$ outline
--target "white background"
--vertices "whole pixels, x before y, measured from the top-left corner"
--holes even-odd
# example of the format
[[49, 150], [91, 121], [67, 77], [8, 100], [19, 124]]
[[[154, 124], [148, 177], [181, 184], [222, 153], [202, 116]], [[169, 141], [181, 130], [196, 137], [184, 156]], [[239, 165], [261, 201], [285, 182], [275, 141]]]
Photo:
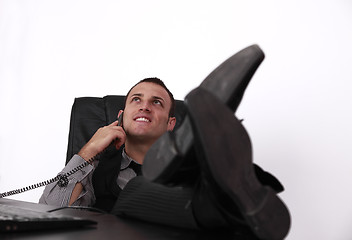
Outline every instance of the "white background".
[[[234, 53], [252, 44], [259, 44], [267, 56], [254, 76], [237, 113], [238, 118], [245, 118], [244, 123], [252, 139], [255, 162], [278, 177], [286, 187], [286, 191], [280, 195], [289, 207], [292, 217], [292, 227], [287, 239], [294, 240], [345, 240], [352, 239], [352, 157], [351, 150], [352, 128], [352, 93], [352, 2], [348, 0], [242, 1], [214, 1], [198, 0], [158, 1], [154, 0], [104, 1], [52, 1], [44, 0], [30, 1], [0, 0], [0, 192], [16, 189], [53, 177], [64, 165], [66, 153], [71, 107], [75, 97], [90, 96], [104, 96], [108, 94], [125, 94], [134, 83], [146, 77], [158, 77], [164, 80], [177, 99], [183, 99], [186, 94], [195, 87], [216, 67]], [[36, 202], [39, 198], [43, 188], [11, 197], [11, 198]]]

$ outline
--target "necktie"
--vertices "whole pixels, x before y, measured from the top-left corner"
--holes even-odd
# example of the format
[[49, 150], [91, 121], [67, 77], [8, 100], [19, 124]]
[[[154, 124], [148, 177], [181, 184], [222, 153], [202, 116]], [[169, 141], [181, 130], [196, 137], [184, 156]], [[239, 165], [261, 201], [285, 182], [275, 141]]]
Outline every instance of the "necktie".
[[142, 175], [142, 168], [141, 170], [142, 165], [140, 164], [138, 164], [133, 161], [131, 161], [129, 165], [130, 169], [131, 167], [137, 175], [138, 176]]

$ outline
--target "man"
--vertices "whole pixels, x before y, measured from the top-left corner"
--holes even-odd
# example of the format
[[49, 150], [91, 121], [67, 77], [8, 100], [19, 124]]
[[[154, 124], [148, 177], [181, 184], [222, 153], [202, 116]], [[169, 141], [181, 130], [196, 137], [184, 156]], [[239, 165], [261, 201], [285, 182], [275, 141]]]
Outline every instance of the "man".
[[[97, 196], [95, 192], [103, 190], [100, 188], [94, 191], [93, 180], [93, 173], [96, 167], [99, 173], [107, 171], [111, 174], [111, 169], [115, 170], [114, 175], [118, 174], [117, 181], [119, 188], [123, 189], [126, 184], [129, 180], [137, 175], [132, 168], [127, 168], [131, 163], [139, 165], [143, 164], [144, 156], [154, 142], [166, 131], [172, 131], [177, 120], [172, 116], [175, 108], [175, 102], [172, 94], [160, 79], [154, 78], [148, 78], [141, 81], [131, 88], [126, 97], [124, 110], [120, 110], [119, 115], [123, 114], [123, 127], [118, 125], [118, 120], [107, 126], [98, 129], [88, 143], [72, 159], [62, 171], [63, 174], [74, 168], [83, 162], [88, 161], [102, 152], [112, 143], [118, 151], [112, 153], [115, 157], [107, 156], [115, 161], [107, 167], [104, 161], [100, 166], [99, 162], [93, 162], [84, 173], [80, 171], [70, 176], [67, 187], [63, 188], [54, 183], [47, 186], [39, 202], [52, 205], [66, 206], [69, 205], [79, 205], [96, 206], [108, 211], [110, 211], [117, 198], [119, 190], [114, 191], [116, 186], [112, 183], [114, 190], [112, 190], [115, 196], [104, 198], [108, 193], [103, 193]], [[115, 169], [120, 164], [123, 169]]]
[[[181, 127], [174, 133], [168, 133], [174, 129], [176, 120], [171, 114], [173, 107], [173, 96], [159, 79], [146, 79], [134, 86], [126, 96], [123, 123], [123, 128], [115, 122], [98, 130], [87, 144], [71, 160], [61, 173], [65, 173], [85, 161], [89, 161], [109, 146], [111, 142], [118, 151], [106, 151], [97, 165], [96, 161], [83, 170], [70, 175], [67, 186], [61, 187], [54, 183], [47, 186], [39, 202], [58, 206], [74, 205], [95, 206], [120, 216], [126, 216], [152, 222], [195, 229], [224, 228], [233, 230], [249, 239], [283, 239], [289, 230], [290, 218], [286, 206], [275, 194], [283, 190], [281, 184], [273, 177], [252, 164], [250, 140], [243, 126], [233, 114], [237, 107], [250, 78], [259, 64], [248, 57], [253, 49], [256, 55], [259, 47], [253, 47], [241, 54], [235, 55], [225, 62], [196, 89], [186, 96], [185, 102], [188, 112], [187, 116]], [[147, 163], [142, 173], [147, 177], [137, 176], [138, 170], [132, 170], [136, 164]], [[186, 171], [186, 175], [179, 175], [188, 164], [192, 165], [192, 170]], [[232, 69], [235, 62], [238, 71]], [[244, 55], [247, 61], [241, 61]]]

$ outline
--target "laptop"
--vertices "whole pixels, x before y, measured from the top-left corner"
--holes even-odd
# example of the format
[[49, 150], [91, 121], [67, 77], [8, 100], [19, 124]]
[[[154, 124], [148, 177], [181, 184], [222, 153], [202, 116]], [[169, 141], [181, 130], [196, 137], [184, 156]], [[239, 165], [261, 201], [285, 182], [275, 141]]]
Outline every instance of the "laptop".
[[68, 229], [86, 227], [91, 227], [97, 224], [97, 222], [91, 220], [78, 217], [68, 216], [52, 212], [42, 212], [19, 207], [17, 206], [2, 204], [0, 204], [0, 233], [9, 232], [15, 232], [30, 231], [58, 229]]

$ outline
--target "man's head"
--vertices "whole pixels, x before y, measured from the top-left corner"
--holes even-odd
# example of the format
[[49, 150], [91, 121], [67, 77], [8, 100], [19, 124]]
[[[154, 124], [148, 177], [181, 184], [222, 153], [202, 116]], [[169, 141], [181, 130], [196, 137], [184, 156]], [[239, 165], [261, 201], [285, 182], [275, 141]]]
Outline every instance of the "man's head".
[[160, 79], [154, 78], [148, 78], [139, 82], [131, 88], [126, 97], [125, 102], [124, 117], [123, 124], [128, 140], [134, 140], [152, 142], [157, 140], [161, 135], [167, 131], [172, 131], [175, 125], [176, 121], [175, 117], [173, 117], [174, 113], [174, 106], [175, 104], [174, 99], [171, 93]]
[[153, 83], [158, 85], [165, 89], [169, 96], [171, 101], [171, 105], [169, 113], [169, 117], [175, 117], [175, 100], [172, 93], [171, 92], [166, 86], [163, 81], [158, 78], [154, 78], [156, 77], [152, 78], [146, 78], [140, 81], [132, 87], [131, 88], [128, 92], [125, 99], [125, 104], [124, 104], [126, 107], [126, 100], [132, 89], [138, 85], [139, 84], [144, 82], [147, 83]]

